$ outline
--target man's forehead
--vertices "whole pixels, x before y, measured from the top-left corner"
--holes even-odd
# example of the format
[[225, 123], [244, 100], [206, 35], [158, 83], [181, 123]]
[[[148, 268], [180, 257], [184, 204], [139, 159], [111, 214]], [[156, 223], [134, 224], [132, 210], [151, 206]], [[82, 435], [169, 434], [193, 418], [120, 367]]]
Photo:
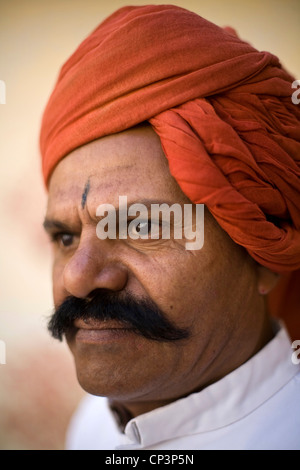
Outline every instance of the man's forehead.
[[99, 165], [96, 171], [91, 172], [85, 171], [84, 167], [89, 165], [83, 165], [82, 171], [76, 166], [73, 167], [71, 162], [69, 171], [60, 171], [59, 167], [50, 182], [48, 198], [49, 201], [62, 202], [69, 200], [80, 199], [83, 205], [89, 194], [89, 198], [94, 194], [102, 195], [106, 197], [112, 197], [117, 188], [128, 192], [135, 179], [139, 176], [139, 170], [132, 165], [127, 165], [115, 167], [109, 166]]
[[49, 190], [48, 211], [63, 207], [78, 205], [84, 207], [88, 199], [96, 204], [109, 203], [117, 206], [119, 195], [126, 195], [131, 200], [152, 199], [169, 200], [172, 196], [181, 198], [183, 194], [170, 173], [167, 161], [161, 147], [159, 139], [150, 126], [143, 128], [131, 129], [122, 133], [100, 139], [75, 150], [61, 161], [55, 169], [50, 181]]

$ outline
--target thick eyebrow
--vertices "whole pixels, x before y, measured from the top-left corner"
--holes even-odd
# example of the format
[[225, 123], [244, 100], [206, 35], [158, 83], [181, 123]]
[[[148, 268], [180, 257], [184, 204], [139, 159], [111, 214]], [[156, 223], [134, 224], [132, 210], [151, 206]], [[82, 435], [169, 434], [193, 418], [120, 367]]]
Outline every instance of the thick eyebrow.
[[[50, 233], [58, 230], [66, 232], [72, 232], [72, 230], [69, 225], [66, 224], [58, 220], [54, 219], [49, 219], [46, 217], [43, 223], [43, 226], [46, 232]], [[145, 205], [148, 210], [151, 209], [151, 205], [153, 204], [157, 204], [161, 205], [161, 204], [165, 203], [171, 206], [177, 203], [175, 202], [157, 200], [141, 199], [143, 200], [139, 200], [131, 202], [127, 204], [127, 209], [129, 208], [128, 207], [134, 204], [141, 204]], [[118, 216], [119, 214], [120, 208], [116, 208], [116, 215]], [[179, 203], [177, 202], [178, 205]]]
[[54, 219], [48, 219], [46, 217], [43, 223], [43, 226], [46, 232], [50, 233], [51, 232], [55, 230], [59, 230], [67, 232], [69, 232], [71, 231], [69, 226], [68, 225]]

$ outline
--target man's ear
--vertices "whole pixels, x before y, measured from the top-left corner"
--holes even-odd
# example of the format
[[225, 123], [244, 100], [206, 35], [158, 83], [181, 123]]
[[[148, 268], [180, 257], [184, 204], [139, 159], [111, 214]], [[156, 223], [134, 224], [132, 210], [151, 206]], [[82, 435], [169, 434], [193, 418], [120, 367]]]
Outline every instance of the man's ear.
[[280, 277], [280, 275], [276, 273], [273, 272], [267, 268], [261, 265], [257, 265], [257, 286], [259, 294], [264, 295], [266, 295], [270, 293], [276, 285]]

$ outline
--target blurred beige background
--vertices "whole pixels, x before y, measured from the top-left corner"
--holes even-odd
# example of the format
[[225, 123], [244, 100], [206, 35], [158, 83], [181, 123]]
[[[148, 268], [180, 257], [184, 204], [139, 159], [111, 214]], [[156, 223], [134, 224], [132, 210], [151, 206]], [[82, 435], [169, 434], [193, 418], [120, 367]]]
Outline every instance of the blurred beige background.
[[[62, 64], [85, 37], [95, 28], [97, 24], [116, 9], [127, 4], [141, 5], [147, 3], [138, 1], [96, 0], [0, 0], [0, 79], [6, 83], [6, 104], [0, 104], [0, 288], [0, 340], [6, 343], [6, 364], [0, 364], [0, 449], [62, 449], [68, 421], [82, 393], [77, 383], [72, 360], [65, 344], [60, 344], [51, 339], [46, 332], [46, 320], [52, 309], [51, 286], [51, 266], [50, 245], [41, 229], [46, 203], [46, 195], [41, 181], [38, 141], [39, 129], [42, 112]], [[300, 23], [300, 0], [253, 0], [249, 1], [233, 0], [186, 0], [169, 2], [194, 11], [221, 26], [229, 25], [234, 27], [242, 38], [261, 50], [268, 50], [279, 56], [283, 64], [296, 78], [300, 79], [299, 27]], [[149, 3], [158, 4], [163, 2], [153, 1]]]

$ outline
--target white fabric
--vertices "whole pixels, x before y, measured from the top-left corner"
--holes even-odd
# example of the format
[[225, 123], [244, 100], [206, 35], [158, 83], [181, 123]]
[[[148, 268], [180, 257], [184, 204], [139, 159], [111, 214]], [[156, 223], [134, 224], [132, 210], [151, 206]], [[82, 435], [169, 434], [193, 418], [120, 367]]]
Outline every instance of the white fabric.
[[291, 341], [283, 327], [271, 342], [266, 345], [260, 352], [237, 369], [222, 379], [199, 392], [137, 417], [128, 422], [124, 434], [119, 430], [106, 398], [88, 395], [83, 401], [72, 420], [67, 439], [67, 449], [94, 449], [98, 450], [147, 449], [156, 450], [237, 449], [280, 450], [300, 450], [300, 365], [293, 365]]

